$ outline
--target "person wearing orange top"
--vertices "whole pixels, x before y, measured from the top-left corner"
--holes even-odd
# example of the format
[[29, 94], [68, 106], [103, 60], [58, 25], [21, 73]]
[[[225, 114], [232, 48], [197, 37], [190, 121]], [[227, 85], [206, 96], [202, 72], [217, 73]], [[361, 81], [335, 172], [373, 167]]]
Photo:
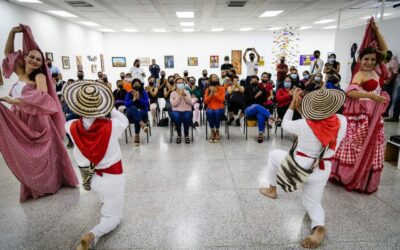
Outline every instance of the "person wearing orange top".
[[129, 73], [127, 73], [124, 80], [123, 85], [123, 90], [124, 88], [127, 92], [131, 92], [133, 91], [132, 84], [132, 75]]
[[210, 142], [215, 143], [219, 142], [220, 137], [219, 136], [220, 121], [224, 113], [225, 87], [220, 86], [219, 77], [215, 74], [210, 75], [210, 86], [205, 91], [205, 95], [204, 102], [207, 106], [206, 114], [209, 125], [211, 129]]

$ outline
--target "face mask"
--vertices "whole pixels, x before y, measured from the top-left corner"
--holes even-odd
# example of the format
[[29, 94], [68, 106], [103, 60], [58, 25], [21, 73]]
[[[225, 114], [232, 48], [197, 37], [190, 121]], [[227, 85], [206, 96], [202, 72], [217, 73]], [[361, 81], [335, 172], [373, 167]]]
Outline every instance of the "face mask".
[[123, 88], [123, 84], [119, 84], [118, 87], [119, 88]]
[[170, 85], [171, 84], [174, 84], [174, 80], [169, 80]]
[[258, 82], [251, 82], [252, 87], [253, 86], [257, 86], [258, 84]]
[[203, 73], [203, 77], [207, 77], [207, 73]]
[[333, 64], [335, 62], [335, 58], [330, 58], [328, 59], [329, 63]]
[[188, 75], [188, 73], [184, 73], [184, 76], [187, 77]]
[[291, 82], [284, 82], [284, 87], [287, 89], [291, 87]]
[[250, 59], [252, 62], [255, 58], [256, 57], [250, 57]]
[[317, 59], [320, 57], [318, 56], [320, 55], [316, 54], [313, 56]]
[[218, 86], [219, 84], [219, 82], [217, 81], [212, 81], [210, 85], [213, 86]]
[[79, 75], [77, 76], [79, 80], [83, 80], [84, 76], [83, 75]]
[[122, 75], [120, 76], [121, 80], [124, 80], [126, 78], [124, 77], [126, 76]]
[[279, 61], [283, 64], [285, 61], [286, 60], [281, 60]]
[[52, 63], [48, 63], [47, 65], [50, 69], [52, 67]]
[[103, 81], [106, 83], [108, 83], [108, 79], [107, 78], [103, 78]]
[[316, 76], [315, 79], [315, 81], [319, 82], [321, 79], [321, 77]]
[[127, 78], [126, 79], [128, 82], [132, 82], [133, 80], [133, 78]]
[[165, 78], [165, 75], [163, 74], [161, 74], [161, 78]]
[[307, 80], [308, 80], [310, 76], [307, 74], [302, 76], [304, 77], [303, 78]]
[[185, 85], [184, 83], [178, 83], [177, 86], [177, 88], [181, 90], [184, 89]]
[[138, 68], [140, 67], [140, 64], [138, 64], [134, 65]]
[[136, 91], [140, 91], [141, 90], [141, 86], [134, 86], [134, 88]]
[[267, 80], [262, 80], [263, 83], [267, 83], [269, 81]]
[[294, 73], [290, 74], [292, 79], [297, 79], [298, 75]]
[[152, 86], [154, 85], [154, 82], [149, 82], [149, 85]]
[[228, 64], [229, 62], [229, 60], [225, 60], [225, 63]]
[[191, 84], [192, 85], [196, 84], [195, 83], [195, 81], [192, 80], [188, 82]]

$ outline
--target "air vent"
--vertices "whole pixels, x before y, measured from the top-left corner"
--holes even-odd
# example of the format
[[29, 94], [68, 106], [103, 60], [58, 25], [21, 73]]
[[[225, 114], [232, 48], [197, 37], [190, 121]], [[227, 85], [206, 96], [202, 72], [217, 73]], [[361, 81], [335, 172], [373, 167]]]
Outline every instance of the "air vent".
[[229, 1], [228, 3], [227, 1], [227, 6], [230, 7], [244, 7], [244, 5], [248, 2], [246, 1]]
[[90, 7], [94, 7], [93, 5], [84, 1], [65, 1], [66, 3], [75, 8]]

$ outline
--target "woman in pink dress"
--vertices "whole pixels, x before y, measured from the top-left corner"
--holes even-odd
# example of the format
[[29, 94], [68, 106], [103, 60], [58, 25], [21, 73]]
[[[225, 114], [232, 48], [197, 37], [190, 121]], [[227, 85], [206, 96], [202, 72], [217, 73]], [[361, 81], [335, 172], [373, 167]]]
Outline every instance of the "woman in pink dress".
[[[20, 201], [22, 202], [28, 199], [56, 193], [62, 185], [77, 186], [78, 181], [67, 152], [63, 144], [65, 133], [64, 127], [65, 121], [58, 98], [42, 53], [33, 38], [30, 27], [23, 25], [11, 29], [5, 48], [5, 58], [3, 62], [3, 69], [5, 77], [9, 78], [14, 71], [20, 79], [13, 86], [10, 92], [10, 96], [0, 98], [0, 100], [12, 105], [11, 110], [0, 102], [0, 150], [9, 168], [21, 183]], [[14, 34], [23, 32], [23, 51], [14, 52]]]
[[372, 19], [368, 25], [360, 51], [359, 60], [350, 85], [346, 90], [347, 99], [344, 105], [344, 113], [348, 122], [346, 136], [342, 142], [334, 157], [332, 166], [331, 179], [340, 183], [349, 191], [354, 190], [365, 193], [372, 193], [377, 190], [380, 182], [380, 178], [383, 167], [384, 153], [384, 125], [382, 119], [382, 115], [385, 110], [390, 98], [387, 93], [381, 91], [384, 80], [387, 75], [386, 69], [380, 58], [387, 50], [386, 44], [380, 32]]

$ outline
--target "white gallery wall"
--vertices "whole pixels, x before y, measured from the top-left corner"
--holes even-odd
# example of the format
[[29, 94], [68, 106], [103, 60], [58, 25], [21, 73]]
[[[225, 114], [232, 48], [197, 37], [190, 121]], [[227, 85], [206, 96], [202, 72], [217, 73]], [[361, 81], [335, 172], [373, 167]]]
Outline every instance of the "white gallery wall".
[[[63, 75], [64, 79], [72, 78], [76, 79], [77, 66], [76, 65], [76, 55], [82, 56], [83, 66], [86, 78], [94, 78], [97, 74], [91, 74], [91, 64], [97, 64], [98, 71], [100, 68], [100, 63], [99, 56], [103, 49], [103, 34], [72, 23], [66, 22], [62, 20], [43, 13], [37, 12], [21, 6], [4, 1], [0, 1], [0, 15], [2, 20], [0, 23], [0, 60], [3, 61], [4, 57], [3, 52], [10, 29], [20, 23], [29, 25], [31, 28], [36, 41], [43, 52], [52, 52], [54, 59], [53, 65], [58, 66]], [[4, 85], [0, 85], [0, 96], [8, 95], [11, 84], [16, 82], [17, 78], [15, 74], [9, 79], [4, 79]], [[61, 56], [69, 56], [70, 60], [70, 69], [62, 69]], [[17, 35], [15, 41], [15, 50], [22, 49], [22, 35]], [[96, 63], [89, 62], [86, 55], [97, 56], [98, 59]]]
[[[265, 71], [274, 73], [276, 66], [272, 64], [273, 56], [272, 52], [273, 44], [273, 32], [205, 32], [203, 33], [108, 33], [104, 34], [104, 46], [106, 71], [113, 82], [118, 78], [120, 72], [127, 72], [132, 65], [135, 58], [149, 57], [151, 59], [155, 59], [162, 69], [164, 69], [164, 55], [174, 55], [175, 67], [172, 69], [165, 69], [167, 75], [177, 73], [182, 74], [185, 69], [189, 69], [189, 74], [199, 78], [203, 69], [207, 69], [209, 73], [220, 73], [219, 68], [210, 68], [209, 57], [218, 54], [221, 66], [225, 55], [231, 56], [231, 50], [242, 50], [244, 54], [244, 49], [255, 47], [259, 54], [265, 58], [265, 66], [259, 68], [259, 73]], [[300, 32], [299, 49], [301, 54], [312, 54], [315, 49], [319, 49], [325, 61], [328, 53], [334, 50], [335, 30], [306, 30]], [[121, 57], [126, 57], [127, 64], [126, 68], [111, 67], [111, 57]], [[198, 66], [188, 66], [187, 61], [187, 57], [198, 57]], [[246, 77], [246, 67], [242, 62], [242, 77]], [[148, 66], [143, 66], [146, 72], [147, 76], [149, 76]], [[299, 67], [300, 71], [310, 68], [308, 67]]]
[[[365, 32], [366, 25], [348, 29], [340, 30], [336, 33], [335, 44], [335, 51], [337, 56], [337, 60], [341, 62], [342, 88], [346, 87], [351, 79], [351, 68], [350, 68], [352, 61], [350, 51], [351, 46], [353, 43], [357, 43], [359, 49]], [[387, 43], [389, 48], [398, 59], [400, 59], [400, 18], [395, 18], [393, 19], [385, 20], [382, 22], [378, 22], [377, 24]]]

